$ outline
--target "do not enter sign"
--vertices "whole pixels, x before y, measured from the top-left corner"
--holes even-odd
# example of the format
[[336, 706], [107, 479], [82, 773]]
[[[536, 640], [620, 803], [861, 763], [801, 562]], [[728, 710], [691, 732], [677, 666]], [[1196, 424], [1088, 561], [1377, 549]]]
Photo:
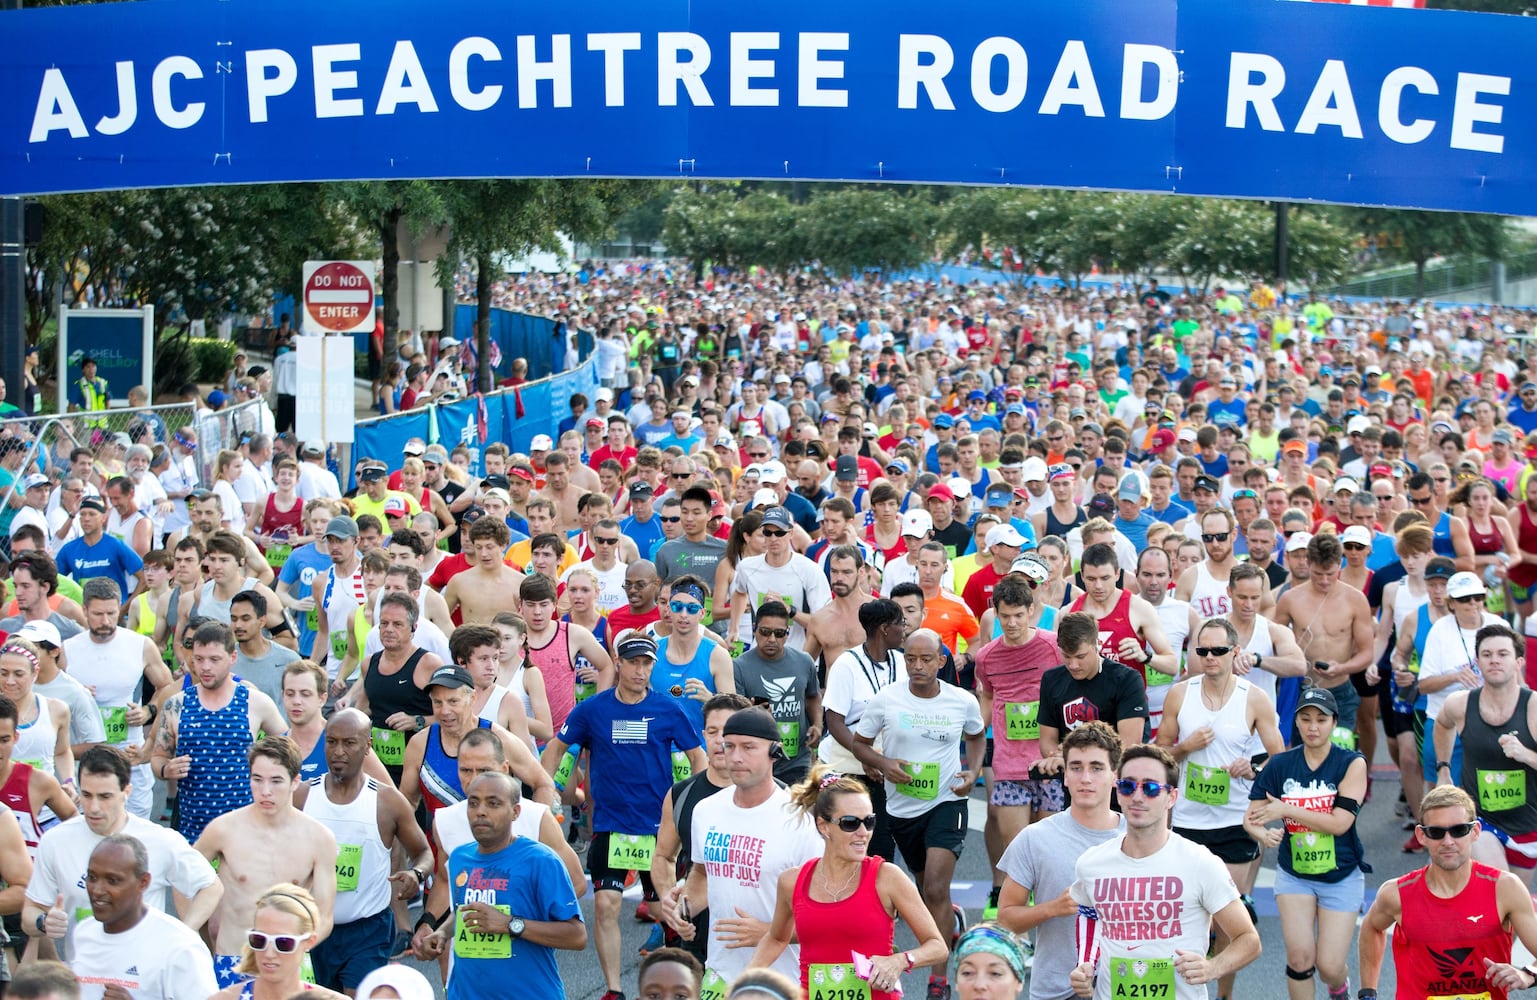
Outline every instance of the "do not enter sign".
[[303, 328], [305, 333], [316, 334], [371, 332], [375, 324], [374, 316], [375, 296], [372, 263], [359, 261], [308, 261], [303, 264]]

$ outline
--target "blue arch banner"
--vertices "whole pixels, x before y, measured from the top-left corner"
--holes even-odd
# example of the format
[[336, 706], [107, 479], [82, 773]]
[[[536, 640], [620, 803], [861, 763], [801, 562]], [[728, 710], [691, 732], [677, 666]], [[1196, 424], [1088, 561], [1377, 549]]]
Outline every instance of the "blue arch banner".
[[455, 177], [753, 178], [1059, 186], [1537, 214], [1537, 21], [1496, 15], [1260, 0], [979, 0], [956, 6], [906, 0], [748, 4], [715, 0], [549, 4], [517, 0], [336, 0], [148, 0], [0, 13], [0, 195], [195, 184]]

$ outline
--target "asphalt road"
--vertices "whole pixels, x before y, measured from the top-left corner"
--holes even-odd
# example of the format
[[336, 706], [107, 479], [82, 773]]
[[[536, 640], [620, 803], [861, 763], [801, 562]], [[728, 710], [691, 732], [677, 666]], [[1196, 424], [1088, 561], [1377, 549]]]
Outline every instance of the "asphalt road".
[[[1400, 848], [1407, 835], [1394, 811], [1399, 789], [1396, 770], [1379, 765], [1375, 770], [1371, 800], [1362, 808], [1359, 827], [1368, 860], [1375, 870], [1367, 876], [1367, 900], [1368, 906], [1378, 885], [1425, 864], [1425, 854], [1405, 855]], [[1254, 892], [1264, 950], [1258, 960], [1238, 975], [1233, 997], [1271, 999], [1285, 998], [1284, 952], [1273, 894], [1274, 859], [1272, 851], [1267, 857]], [[971, 827], [953, 885], [953, 898], [966, 909], [969, 921], [979, 921], [990, 882], [989, 867], [981, 831], [985, 810], [980, 788], [971, 799]], [[598, 1000], [606, 990], [591, 944], [584, 952], [561, 952], [558, 960], [569, 1000]], [[623, 940], [622, 988], [629, 998], [636, 997], [636, 968], [640, 957], [637, 951], [649, 933], [650, 925], [632, 919], [639, 892], [638, 886], [628, 892], [621, 921]], [[922, 997], [927, 981], [920, 972], [904, 979], [904, 995], [915, 1000]], [[1394, 981], [1390, 959], [1377, 986], [1382, 997], [1393, 997]], [[899, 948], [912, 945], [911, 937], [900, 924], [897, 931]], [[1359, 983], [1353, 948], [1351, 960], [1352, 998]], [[591, 920], [591, 892], [583, 898], [584, 917]], [[435, 966], [422, 968], [436, 985], [439, 981]], [[1325, 996], [1322, 986], [1317, 987], [1317, 996]]]

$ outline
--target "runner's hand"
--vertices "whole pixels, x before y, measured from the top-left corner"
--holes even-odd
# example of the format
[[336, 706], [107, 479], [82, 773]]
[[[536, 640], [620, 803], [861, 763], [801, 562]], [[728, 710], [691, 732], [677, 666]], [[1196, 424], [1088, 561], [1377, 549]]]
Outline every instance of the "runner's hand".
[[1507, 758], [1523, 764], [1529, 764], [1533, 755], [1526, 749], [1514, 733], [1505, 733], [1498, 738], [1499, 745]]
[[1370, 664], [1365, 672], [1366, 682], [1370, 685], [1376, 685], [1380, 679], [1380, 672], [1376, 663]]
[[416, 716], [401, 712], [397, 712], [388, 717], [386, 724], [391, 728], [398, 731], [414, 731], [416, 727]]
[[1518, 990], [1528, 989], [1531, 985], [1527, 981], [1530, 977], [1521, 969], [1509, 964], [1495, 962], [1488, 958], [1484, 958], [1483, 962], [1487, 980], [1490, 984], [1507, 993]]
[[1284, 828], [1280, 827], [1267, 828], [1263, 831], [1263, 835], [1256, 839], [1263, 847], [1273, 849], [1278, 847], [1284, 836]]
[[691, 926], [690, 922], [682, 918], [681, 903], [686, 891], [686, 884], [680, 882], [665, 894], [660, 895], [658, 899], [648, 904], [648, 909], [662, 923], [681, 934], [685, 925]]
[[477, 901], [463, 904], [459, 907], [465, 927], [473, 931], [490, 934], [509, 934], [511, 917], [501, 912], [488, 903]]
[[744, 913], [738, 906], [735, 910], [735, 916], [711, 921], [716, 930], [718, 939], [729, 948], [755, 948], [764, 937], [769, 927], [768, 923]]
[[1038, 773], [1047, 776], [1054, 776], [1060, 773], [1063, 767], [1063, 760], [1059, 753], [1048, 756], [1043, 756], [1031, 769]]
[[1145, 662], [1147, 655], [1140, 640], [1131, 636], [1122, 638], [1117, 647], [1117, 659], [1128, 664], [1139, 664]]
[[884, 779], [894, 784], [903, 785], [911, 783], [912, 776], [907, 769], [908, 761], [887, 757], [883, 757], [879, 765], [879, 771]]
[[415, 956], [422, 961], [430, 961], [439, 957], [446, 949], [446, 938], [441, 932], [428, 932], [424, 926], [418, 931], [419, 938], [413, 938], [412, 949]]
[[190, 755], [181, 755], [168, 761], [162, 769], [163, 780], [169, 780], [185, 778], [189, 774], [192, 764], [192, 759]]
[[1092, 996], [1094, 987], [1094, 966], [1089, 963], [1081, 963], [1070, 973], [1069, 982], [1076, 996], [1087, 997]]
[[1077, 902], [1073, 899], [1070, 887], [1055, 898], [1049, 901], [1036, 904], [1036, 909], [1042, 910], [1049, 917], [1062, 917], [1075, 916], [1078, 908]]
[[122, 986], [115, 983], [104, 985], [103, 996], [103, 1000], [134, 1000], [133, 996]]
[[1210, 964], [1205, 955], [1191, 951], [1177, 950], [1174, 965], [1177, 972], [1191, 985], [1202, 985], [1212, 980]]
[[1267, 794], [1266, 801], [1261, 804], [1257, 802], [1251, 806], [1251, 821], [1257, 825], [1264, 825], [1284, 819], [1285, 803], [1278, 799], [1273, 795]]
[[408, 901], [414, 898], [418, 891], [424, 887], [422, 883], [418, 881], [414, 872], [408, 869], [389, 875], [388, 881], [397, 883], [398, 887], [395, 893], [395, 898], [402, 901]]
[[1255, 657], [1253, 653], [1246, 650], [1241, 650], [1236, 653], [1234, 660], [1233, 673], [1238, 676], [1245, 676], [1253, 669], [1254, 665]]
[[876, 956], [871, 958], [871, 975], [867, 981], [873, 989], [890, 992], [895, 985], [900, 983], [901, 976], [906, 970], [906, 958], [901, 953], [896, 955]]
[[1255, 776], [1252, 761], [1247, 757], [1239, 757], [1226, 766], [1226, 771], [1231, 777], [1243, 780], [1252, 780]]
[[1184, 749], [1186, 755], [1200, 750], [1212, 743], [1215, 738], [1215, 733], [1212, 727], [1208, 725], [1199, 728], [1180, 741], [1180, 747]]
[[957, 776], [956, 782], [951, 788], [952, 793], [959, 797], [968, 797], [975, 784], [975, 776], [970, 769], [963, 769]]
[[129, 702], [126, 707], [125, 717], [125, 721], [128, 726], [141, 726], [148, 721], [149, 715], [148, 711], [140, 704]]
[[58, 894], [55, 903], [49, 908], [45, 917], [44, 927], [46, 936], [52, 939], [63, 939], [67, 934], [69, 922], [69, 915], [64, 906], [64, 898], [62, 894]]

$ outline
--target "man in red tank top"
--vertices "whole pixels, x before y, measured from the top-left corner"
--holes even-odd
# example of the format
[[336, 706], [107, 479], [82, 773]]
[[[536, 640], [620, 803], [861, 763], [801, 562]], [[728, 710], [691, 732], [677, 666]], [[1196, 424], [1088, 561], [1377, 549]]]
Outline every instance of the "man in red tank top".
[[1139, 672], [1145, 680], [1147, 667], [1169, 674], [1178, 673], [1178, 658], [1170, 646], [1155, 608], [1144, 599], [1118, 586], [1122, 574], [1114, 546], [1106, 543], [1097, 543], [1084, 548], [1080, 573], [1085, 592], [1073, 602], [1070, 611], [1083, 611], [1093, 615], [1099, 622], [1099, 652], [1102, 657], [1123, 663]]
[[[1426, 794], [1422, 802], [1422, 821], [1415, 831], [1418, 841], [1430, 851], [1431, 864], [1383, 885], [1360, 927], [1359, 950], [1362, 1000], [1374, 1000], [1389, 927], [1396, 923], [1392, 945], [1398, 999], [1450, 996], [1482, 997], [1503, 1000], [1508, 992], [1537, 986], [1537, 971], [1511, 965], [1513, 933], [1531, 951], [1537, 944], [1537, 913], [1527, 890], [1516, 875], [1473, 861], [1473, 844], [1481, 834], [1473, 801], [1459, 786], [1443, 785]], [[1287, 969], [1289, 975], [1311, 971]]]

